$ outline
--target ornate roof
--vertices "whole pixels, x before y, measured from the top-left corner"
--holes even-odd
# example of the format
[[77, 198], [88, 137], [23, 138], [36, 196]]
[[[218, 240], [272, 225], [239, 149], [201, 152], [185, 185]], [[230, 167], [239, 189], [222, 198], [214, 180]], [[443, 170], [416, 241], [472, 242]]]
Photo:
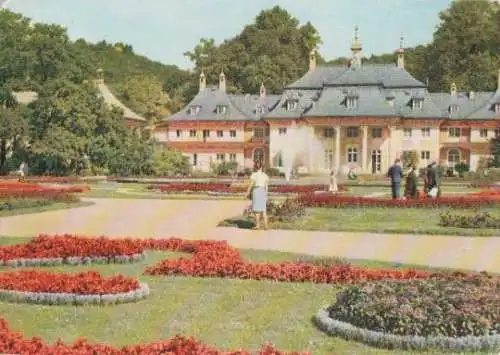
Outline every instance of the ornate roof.
[[198, 94], [180, 111], [169, 117], [164, 118], [163, 121], [252, 121], [259, 120], [273, 108], [279, 99], [279, 96], [271, 95], [262, 97], [257, 95], [231, 95], [222, 90], [217, 87], [207, 87], [200, 90]]

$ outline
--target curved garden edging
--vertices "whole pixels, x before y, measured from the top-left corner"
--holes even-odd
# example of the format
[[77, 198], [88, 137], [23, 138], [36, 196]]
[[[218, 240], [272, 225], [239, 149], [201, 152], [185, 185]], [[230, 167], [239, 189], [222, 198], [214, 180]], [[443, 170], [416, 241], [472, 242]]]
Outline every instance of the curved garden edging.
[[78, 256], [62, 258], [23, 258], [7, 260], [3, 262], [3, 266], [12, 267], [51, 266], [64, 265], [62, 264], [75, 265], [100, 264], [115, 263], [131, 263], [140, 261], [146, 259], [146, 252], [129, 255], [119, 255], [107, 257], [102, 256], [90, 257], [82, 257]]
[[380, 348], [412, 350], [420, 350], [439, 349], [451, 351], [489, 351], [493, 350], [498, 351], [500, 348], [500, 335], [482, 336], [470, 336], [458, 338], [448, 337], [437, 337], [403, 336], [374, 331], [357, 327], [351, 324], [334, 319], [329, 316], [328, 307], [323, 307], [314, 318], [314, 320], [319, 329], [330, 335], [338, 336], [346, 340], [352, 340], [360, 342]]
[[146, 298], [150, 293], [149, 286], [145, 283], [141, 283], [138, 289], [127, 292], [112, 294], [102, 294], [86, 295], [71, 293], [56, 293], [32, 292], [9, 290], [0, 289], [0, 300], [17, 303], [43, 304], [48, 305], [107, 305], [134, 302]]

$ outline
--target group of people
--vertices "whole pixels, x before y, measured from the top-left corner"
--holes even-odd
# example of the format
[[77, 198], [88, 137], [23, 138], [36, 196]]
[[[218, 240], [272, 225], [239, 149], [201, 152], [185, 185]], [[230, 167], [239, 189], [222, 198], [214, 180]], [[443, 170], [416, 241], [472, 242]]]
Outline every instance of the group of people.
[[[424, 183], [424, 192], [428, 197], [435, 198], [438, 196], [440, 181], [439, 174], [436, 161], [432, 163], [428, 165], [424, 174], [423, 173]], [[400, 199], [401, 182], [405, 176], [402, 164], [401, 159], [396, 159], [395, 163], [390, 168], [388, 172], [388, 176], [391, 180], [392, 199]], [[406, 175], [406, 184], [404, 192], [404, 198], [410, 199], [419, 197], [418, 186], [418, 172], [416, 167], [412, 165]]]

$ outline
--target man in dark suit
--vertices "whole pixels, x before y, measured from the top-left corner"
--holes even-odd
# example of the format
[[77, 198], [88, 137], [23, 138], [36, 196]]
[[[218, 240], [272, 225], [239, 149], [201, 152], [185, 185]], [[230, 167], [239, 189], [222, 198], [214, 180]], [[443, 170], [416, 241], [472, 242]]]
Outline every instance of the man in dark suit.
[[434, 188], [436, 188], [438, 192], [439, 190], [440, 180], [439, 173], [437, 168], [437, 164], [434, 160], [428, 167], [427, 172], [427, 183], [428, 191], [430, 191]]
[[388, 177], [390, 177], [391, 178], [392, 196], [393, 199], [398, 199], [400, 196], [400, 192], [401, 180], [403, 176], [403, 172], [401, 164], [401, 160], [399, 158], [395, 160], [395, 162], [390, 168], [388, 172]]

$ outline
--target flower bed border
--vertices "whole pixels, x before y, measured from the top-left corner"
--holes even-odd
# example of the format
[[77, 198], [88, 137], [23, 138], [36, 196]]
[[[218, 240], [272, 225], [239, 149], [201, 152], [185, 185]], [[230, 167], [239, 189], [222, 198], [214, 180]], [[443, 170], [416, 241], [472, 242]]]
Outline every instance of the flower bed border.
[[470, 336], [457, 338], [451, 337], [433, 337], [411, 336], [404, 336], [385, 333], [357, 327], [349, 323], [340, 321], [330, 317], [327, 305], [318, 312], [314, 318], [314, 322], [318, 328], [329, 335], [337, 336], [349, 341], [353, 340], [379, 348], [391, 349], [416, 350], [433, 350], [435, 349], [453, 351], [489, 351], [493, 350], [498, 351], [500, 348], [500, 335], [482, 336]]
[[12, 290], [0, 289], [0, 300], [9, 302], [18, 303], [40, 304], [49, 305], [105, 305], [126, 303], [135, 302], [145, 298], [150, 295], [150, 290], [148, 284], [141, 282], [139, 288], [126, 292], [111, 294], [97, 294], [85, 295], [73, 293], [59, 293], [37, 292], [20, 291]]
[[3, 261], [2, 266], [10, 267], [14, 268], [19, 267], [31, 267], [56, 266], [65, 264], [70, 265], [108, 264], [116, 263], [121, 264], [132, 263], [141, 261], [145, 259], [147, 254], [144, 250], [142, 253], [127, 255], [119, 255], [108, 257], [101, 256], [91, 257], [75, 256], [63, 258], [62, 257], [56, 258], [26, 258], [12, 259]]

